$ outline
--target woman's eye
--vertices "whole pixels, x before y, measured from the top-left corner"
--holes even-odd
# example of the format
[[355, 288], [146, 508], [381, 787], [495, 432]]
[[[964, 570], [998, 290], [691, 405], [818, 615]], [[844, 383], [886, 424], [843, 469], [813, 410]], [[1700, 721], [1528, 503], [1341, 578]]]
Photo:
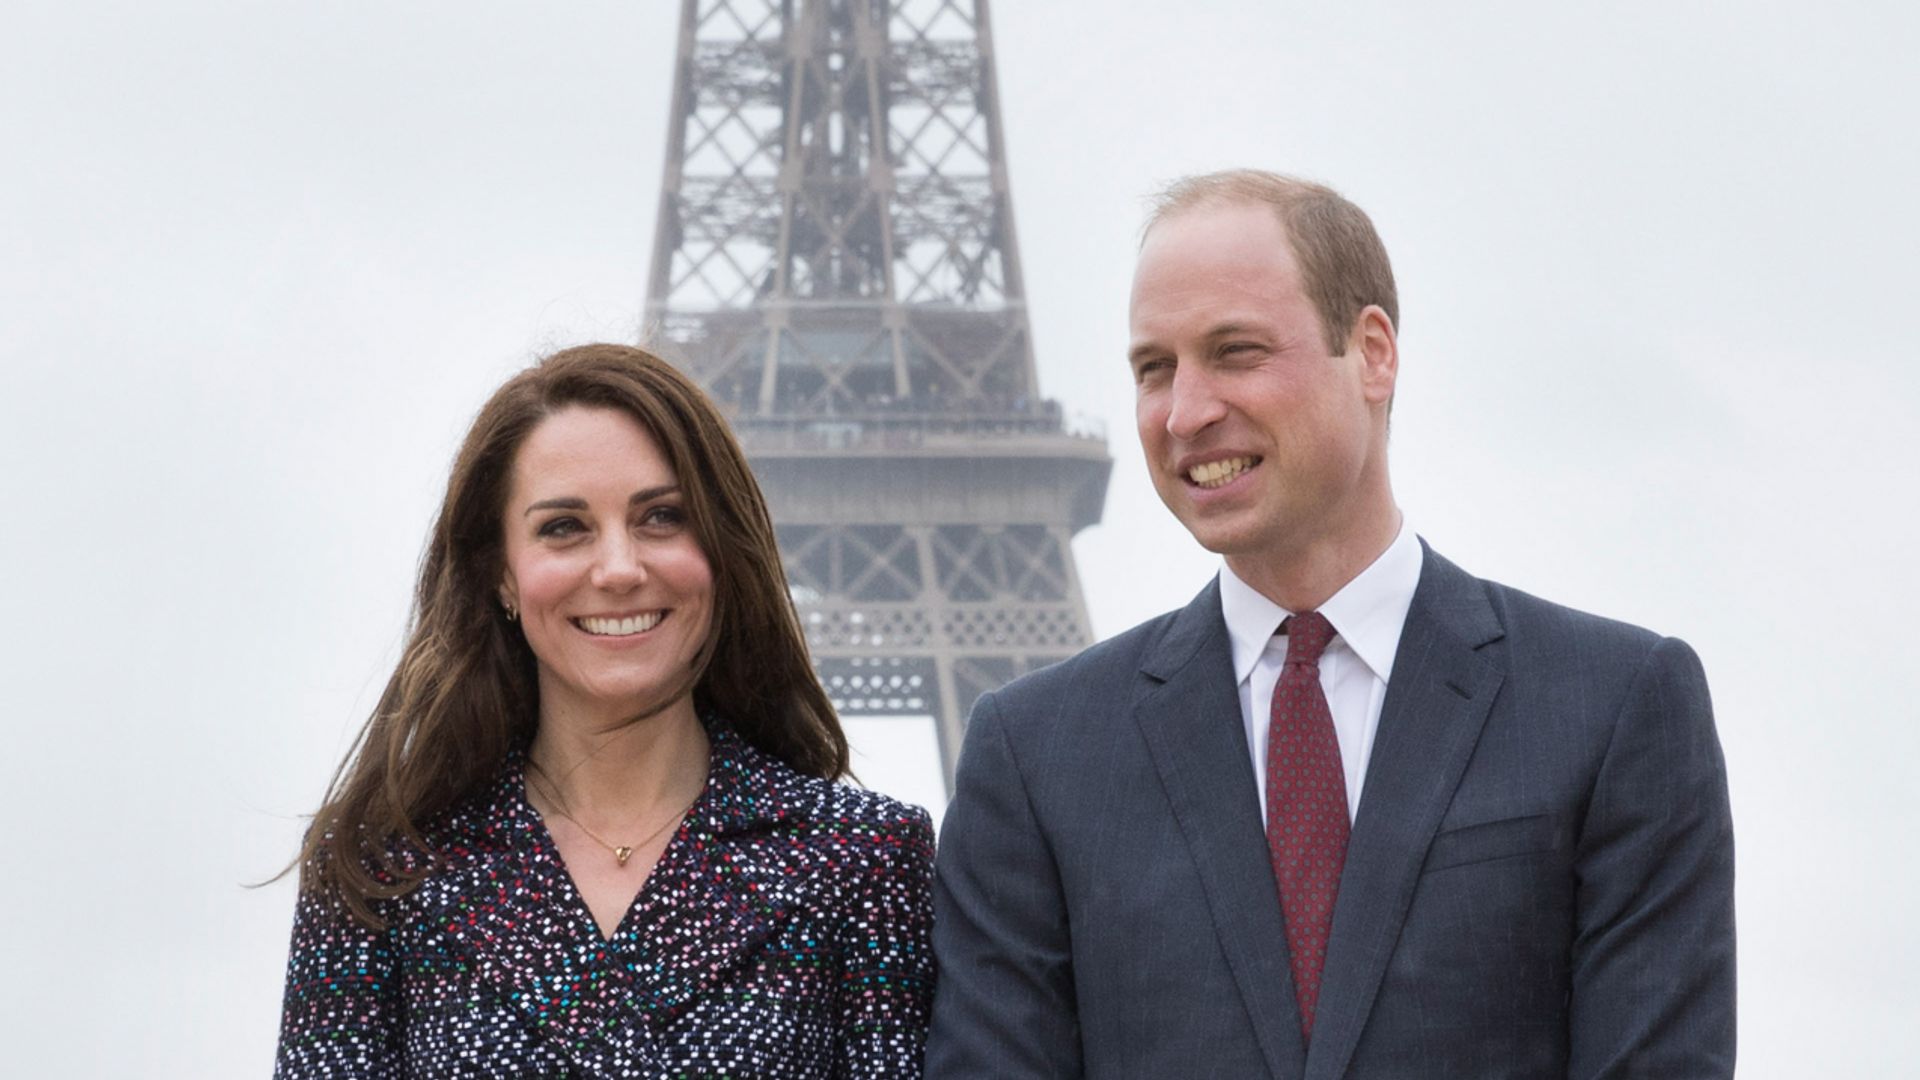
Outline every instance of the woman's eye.
[[583, 526], [575, 519], [570, 517], [563, 517], [550, 520], [542, 524], [537, 531], [538, 536], [544, 538], [563, 538], [572, 536], [583, 530]]
[[672, 505], [660, 505], [649, 508], [642, 514], [640, 522], [643, 526], [654, 527], [675, 527], [684, 523], [686, 519], [685, 514], [681, 507]]

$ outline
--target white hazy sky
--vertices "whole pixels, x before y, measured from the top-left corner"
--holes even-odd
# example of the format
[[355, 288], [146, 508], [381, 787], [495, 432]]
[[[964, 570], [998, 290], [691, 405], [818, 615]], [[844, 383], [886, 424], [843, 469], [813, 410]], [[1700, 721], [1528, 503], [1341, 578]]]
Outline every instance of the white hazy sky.
[[[1920, 280], [1917, 8], [1890, 2], [1604, 4], [1001, 0], [994, 13], [1011, 174], [1044, 389], [1107, 424], [1117, 462], [1105, 520], [1075, 544], [1097, 632], [1111, 634], [1191, 596], [1215, 566], [1153, 499], [1139, 463], [1124, 356], [1126, 293], [1142, 194], [1176, 174], [1246, 163], [1329, 179], [1372, 212], [1396, 261], [1403, 298], [1403, 369], [1393, 448], [1398, 497], [1421, 533], [1469, 570], [1689, 639], [1707, 663], [1732, 778], [1739, 845], [1743, 1078], [1904, 1077], [1920, 1057], [1914, 770], [1920, 751], [1912, 646], [1920, 362], [1907, 321]], [[292, 887], [241, 888], [279, 868], [396, 653], [413, 567], [456, 437], [493, 384], [551, 347], [636, 335], [663, 156], [678, 3], [102, 3], [13, 0], [0, 31], [0, 450], [0, 597], [12, 743], [0, 758], [0, 1008], [10, 1076], [259, 1077], [271, 1068]]]

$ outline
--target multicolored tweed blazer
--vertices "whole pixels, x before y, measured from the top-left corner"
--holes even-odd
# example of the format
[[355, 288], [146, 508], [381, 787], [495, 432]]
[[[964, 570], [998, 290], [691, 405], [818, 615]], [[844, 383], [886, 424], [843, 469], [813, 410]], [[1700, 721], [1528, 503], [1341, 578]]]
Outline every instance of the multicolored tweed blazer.
[[390, 928], [372, 932], [354, 921], [339, 903], [305, 893], [297, 906], [275, 1076], [283, 1079], [416, 1077], [775, 1078], [919, 1077], [934, 980], [930, 947], [932, 834], [927, 812], [870, 792], [803, 777], [751, 747], [721, 723], [710, 722], [712, 758], [707, 788], [681, 825], [611, 940], [603, 940], [540, 818], [526, 800], [521, 759], [510, 760], [491, 788], [434, 822], [426, 834], [447, 863], [413, 892], [380, 908]]

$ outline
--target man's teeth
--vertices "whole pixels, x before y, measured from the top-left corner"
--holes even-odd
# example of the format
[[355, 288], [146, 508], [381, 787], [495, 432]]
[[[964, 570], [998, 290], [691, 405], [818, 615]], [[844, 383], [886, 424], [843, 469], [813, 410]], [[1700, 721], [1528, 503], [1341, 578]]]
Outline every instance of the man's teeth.
[[616, 619], [587, 617], [576, 620], [578, 625], [590, 634], [608, 636], [621, 636], [634, 634], [653, 628], [664, 618], [665, 611], [658, 611], [645, 614]]
[[1256, 463], [1256, 458], [1242, 456], [1211, 462], [1196, 466], [1189, 470], [1189, 477], [1195, 484], [1204, 488], [1216, 488], [1229, 482]]

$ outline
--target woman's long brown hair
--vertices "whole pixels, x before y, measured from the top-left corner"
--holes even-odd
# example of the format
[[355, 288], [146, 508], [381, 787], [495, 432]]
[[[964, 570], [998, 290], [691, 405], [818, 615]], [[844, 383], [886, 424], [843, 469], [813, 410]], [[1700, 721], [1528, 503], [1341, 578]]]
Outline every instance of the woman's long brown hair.
[[484, 404], [460, 448], [421, 566], [408, 640], [397, 666], [311, 824], [298, 859], [303, 889], [335, 894], [368, 926], [384, 925], [372, 904], [410, 892], [431, 871], [434, 855], [420, 829], [431, 817], [490, 784], [510, 751], [530, 741], [538, 718], [536, 661], [518, 626], [508, 621], [497, 599], [504, 568], [504, 508], [516, 452], [541, 420], [568, 405], [617, 409], [633, 418], [655, 438], [676, 473], [696, 540], [712, 568], [714, 596], [710, 630], [685, 679], [698, 710], [723, 716], [747, 742], [807, 775], [832, 779], [847, 773], [848, 747], [836, 715], [810, 663], [762, 494], [727, 424], [703, 391], [664, 361], [642, 349], [599, 343], [560, 351], [510, 379]]

